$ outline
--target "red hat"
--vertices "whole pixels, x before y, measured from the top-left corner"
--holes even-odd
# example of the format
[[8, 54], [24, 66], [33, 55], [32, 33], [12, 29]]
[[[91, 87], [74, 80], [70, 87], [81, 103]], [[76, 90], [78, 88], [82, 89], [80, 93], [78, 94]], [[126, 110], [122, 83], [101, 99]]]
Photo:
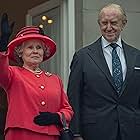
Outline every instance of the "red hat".
[[27, 27], [23, 27], [17, 34], [15, 38], [16, 39], [14, 39], [8, 44], [9, 54], [9, 58], [14, 61], [16, 61], [16, 57], [14, 52], [16, 47], [20, 46], [24, 41], [32, 39], [37, 39], [42, 40], [45, 44], [45, 46], [49, 52], [44, 56], [43, 61], [44, 61], [48, 59], [54, 55], [56, 51], [56, 44], [53, 40], [48, 37], [49, 36], [44, 35], [43, 31], [38, 27], [36, 26], [25, 26]]

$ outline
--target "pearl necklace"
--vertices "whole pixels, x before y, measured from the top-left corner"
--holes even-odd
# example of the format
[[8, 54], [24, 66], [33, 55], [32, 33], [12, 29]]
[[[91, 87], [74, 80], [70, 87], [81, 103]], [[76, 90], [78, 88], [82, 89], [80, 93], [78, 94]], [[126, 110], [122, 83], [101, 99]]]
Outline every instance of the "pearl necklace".
[[34, 71], [24, 66], [23, 67], [23, 68], [35, 74], [41, 74], [43, 72], [40, 68], [36, 68]]

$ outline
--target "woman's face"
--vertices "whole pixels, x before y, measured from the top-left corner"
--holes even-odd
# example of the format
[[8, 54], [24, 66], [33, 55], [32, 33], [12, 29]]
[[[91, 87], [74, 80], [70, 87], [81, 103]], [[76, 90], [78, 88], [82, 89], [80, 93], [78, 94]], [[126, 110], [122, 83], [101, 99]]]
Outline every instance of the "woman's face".
[[44, 45], [42, 41], [33, 39], [28, 41], [27, 41], [23, 43], [21, 50], [22, 54], [21, 56], [24, 63], [24, 65], [29, 66], [35, 65], [39, 65], [43, 60], [44, 52], [44, 47], [43, 47]]

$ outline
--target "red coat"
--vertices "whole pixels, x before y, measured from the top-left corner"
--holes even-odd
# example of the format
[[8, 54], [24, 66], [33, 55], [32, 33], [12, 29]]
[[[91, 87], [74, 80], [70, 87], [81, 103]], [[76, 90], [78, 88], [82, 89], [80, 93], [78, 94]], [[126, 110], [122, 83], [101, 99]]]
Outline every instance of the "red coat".
[[8, 109], [6, 121], [6, 129], [10, 127], [25, 128], [33, 131], [42, 133], [46, 133], [50, 135], [59, 135], [59, 128], [54, 125], [46, 126], [39, 126], [35, 124], [34, 124], [33, 120], [35, 116], [39, 114], [39, 111], [45, 112], [58, 112], [58, 113], [62, 112], [65, 114], [67, 122], [69, 123], [73, 115], [73, 112], [71, 106], [69, 105], [67, 96], [64, 91], [61, 79], [56, 75], [43, 72], [39, 74], [35, 74], [23, 68], [22, 68], [15, 66], [9, 66], [8, 63], [8, 56], [6, 55], [2, 55], [0, 52], [0, 86], [2, 86], [5, 90], [7, 94], [8, 100]]

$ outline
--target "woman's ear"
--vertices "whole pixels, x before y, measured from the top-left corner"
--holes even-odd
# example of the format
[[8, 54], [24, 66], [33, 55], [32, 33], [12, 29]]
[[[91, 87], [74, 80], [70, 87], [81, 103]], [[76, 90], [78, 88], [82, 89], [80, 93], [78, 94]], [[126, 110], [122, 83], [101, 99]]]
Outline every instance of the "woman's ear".
[[17, 56], [20, 58], [23, 56], [20, 54]]
[[23, 52], [23, 48], [21, 46], [18, 51], [18, 55], [21, 59]]

